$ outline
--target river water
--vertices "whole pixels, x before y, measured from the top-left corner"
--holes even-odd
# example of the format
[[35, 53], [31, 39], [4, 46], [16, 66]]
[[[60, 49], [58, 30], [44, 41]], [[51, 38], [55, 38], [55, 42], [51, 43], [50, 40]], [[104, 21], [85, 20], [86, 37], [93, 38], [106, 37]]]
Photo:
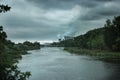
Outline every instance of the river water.
[[41, 50], [38, 50], [28, 51], [32, 54], [23, 55], [23, 57], [19, 64], [18, 65], [21, 71], [30, 71], [32, 75], [29, 79], [30, 80], [120, 80], [120, 64], [110, 63], [105, 62], [97, 60], [95, 60], [92, 58], [88, 56], [80, 56], [73, 54], [69, 54], [71, 53], [62, 50], [62, 48], [52, 47], [44, 47], [46, 48], [41, 48]]

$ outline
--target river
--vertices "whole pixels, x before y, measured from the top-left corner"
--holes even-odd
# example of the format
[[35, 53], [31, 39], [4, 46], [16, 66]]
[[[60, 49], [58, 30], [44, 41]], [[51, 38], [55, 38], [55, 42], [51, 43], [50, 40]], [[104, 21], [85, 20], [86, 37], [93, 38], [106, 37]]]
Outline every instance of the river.
[[120, 64], [116, 63], [109, 63], [97, 60], [95, 60], [91, 57], [87, 56], [80, 56], [73, 54], [69, 54], [71, 53], [62, 50], [62, 48], [52, 47], [44, 47], [46, 48], [41, 48], [41, 50], [38, 50], [28, 51], [32, 54], [23, 55], [23, 56], [22, 60], [20, 60], [18, 65], [21, 71], [30, 71], [32, 75], [29, 79], [30, 80], [120, 80]]

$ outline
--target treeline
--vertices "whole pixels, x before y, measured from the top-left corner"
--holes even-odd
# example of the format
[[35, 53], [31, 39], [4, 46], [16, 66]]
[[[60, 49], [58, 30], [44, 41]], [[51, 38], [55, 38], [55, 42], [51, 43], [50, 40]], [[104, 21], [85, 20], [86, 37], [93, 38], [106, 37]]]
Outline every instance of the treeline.
[[61, 40], [61, 41], [57, 43], [53, 43], [50, 45], [54, 46], [58, 46], [69, 47], [77, 47], [83, 49], [94, 49], [105, 50], [120, 51], [120, 16], [117, 16], [116, 18], [115, 16], [113, 20], [110, 20], [108, 19], [105, 24], [104, 27], [88, 31], [86, 34], [75, 37], [71, 39], [65, 40]]
[[75, 37], [72, 39], [64, 40], [59, 43], [58, 42], [59, 46], [70, 47], [77, 47], [85, 49], [102, 49], [106, 48], [105, 45], [103, 38], [104, 38], [103, 31], [105, 30], [102, 28], [98, 29], [95, 29], [87, 32], [86, 34]]
[[24, 43], [20, 43], [16, 44], [13, 42], [9, 40], [7, 40], [7, 35], [5, 31], [4, 31], [2, 26], [0, 26], [0, 80], [25, 80], [32, 74], [29, 72], [22, 72], [18, 69], [17, 65], [13, 65], [18, 62], [18, 60], [22, 58], [22, 56], [20, 55], [27, 54], [29, 53], [27, 51], [29, 50], [40, 49], [40, 43], [36, 42], [32, 43], [33, 42], [25, 41]]
[[[28, 50], [31, 50], [40, 49], [40, 47], [41, 47], [39, 42], [32, 42], [26, 41], [22, 43], [18, 43], [18, 44], [15, 43], [10, 40], [6, 40], [4, 44], [4, 50], [7, 51], [24, 51], [26, 54]], [[3, 49], [2, 48], [2, 50], [3, 50]]]
[[18, 49], [27, 50], [31, 50], [40, 49], [40, 43], [38, 42], [33, 42], [33, 43], [28, 41], [24, 41], [26, 42], [16, 44], [15, 47]]

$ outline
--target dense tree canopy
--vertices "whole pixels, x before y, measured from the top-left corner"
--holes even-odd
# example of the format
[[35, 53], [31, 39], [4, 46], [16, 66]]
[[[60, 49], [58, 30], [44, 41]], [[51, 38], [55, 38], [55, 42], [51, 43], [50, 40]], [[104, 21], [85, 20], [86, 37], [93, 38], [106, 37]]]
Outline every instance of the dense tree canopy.
[[59, 46], [72, 47], [76, 47], [90, 49], [100, 49], [101, 50], [106, 48], [104, 40], [104, 33], [103, 35], [104, 31], [104, 28], [98, 28], [100, 29], [96, 29], [88, 31], [86, 34], [75, 37], [72, 39], [65, 40], [59, 41], [61, 42], [57, 44], [59, 44]]
[[14, 48], [15, 44], [9, 40], [5, 39], [7, 38], [7, 35], [5, 31], [4, 31], [2, 26], [0, 26], [0, 80], [25, 80], [31, 75], [30, 72], [21, 72], [16, 65], [12, 65], [17, 62], [18, 62], [18, 59], [20, 59], [22, 54], [28, 53], [27, 52], [22, 50], [23, 49], [17, 49], [15, 46]]
[[105, 26], [102, 28], [100, 28], [88, 31], [86, 34], [75, 37], [72, 39], [65, 40], [61, 40], [57, 45], [57, 43], [55, 44], [51, 44], [55, 46], [55, 45], [59, 46], [70, 47], [76, 47], [88, 49], [96, 49], [105, 50], [120, 51], [120, 16], [116, 16], [118, 17], [114, 17], [114, 19], [112, 21], [108, 19], [106, 22]]
[[104, 32], [105, 38], [105, 42], [108, 48], [115, 51], [120, 51], [120, 16], [116, 16], [118, 17], [114, 17], [113, 21], [109, 20], [109, 18], [106, 22], [105, 27], [105, 34]]

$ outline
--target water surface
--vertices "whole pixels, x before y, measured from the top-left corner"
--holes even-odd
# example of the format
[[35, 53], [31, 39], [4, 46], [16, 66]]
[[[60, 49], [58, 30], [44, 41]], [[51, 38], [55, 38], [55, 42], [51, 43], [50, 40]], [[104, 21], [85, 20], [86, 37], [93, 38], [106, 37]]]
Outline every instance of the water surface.
[[103, 61], [95, 60], [88, 56], [80, 56], [72, 54], [71, 54], [68, 52], [62, 50], [62, 48], [52, 47], [48, 47], [44, 48], [40, 49], [42, 50], [38, 50], [28, 51], [32, 54], [24, 55], [23, 58], [18, 65], [22, 71], [31, 71], [32, 75], [29, 80], [120, 80], [120, 76], [119, 78], [120, 72], [120, 64], [116, 64], [104, 62]]

